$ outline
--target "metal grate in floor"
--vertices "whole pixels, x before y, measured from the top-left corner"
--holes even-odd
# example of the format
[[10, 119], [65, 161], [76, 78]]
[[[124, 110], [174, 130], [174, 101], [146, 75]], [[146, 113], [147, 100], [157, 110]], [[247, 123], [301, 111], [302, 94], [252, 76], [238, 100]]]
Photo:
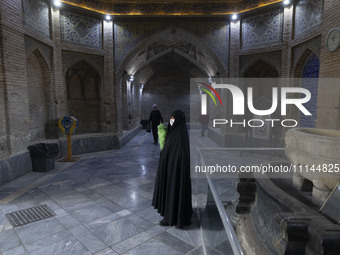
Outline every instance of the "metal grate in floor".
[[17, 211], [10, 213], [6, 214], [6, 216], [10, 222], [13, 226], [14, 227], [16, 227], [28, 224], [34, 222], [38, 221], [52, 217], [57, 215], [45, 204], [43, 205], [42, 205], [26, 209]]

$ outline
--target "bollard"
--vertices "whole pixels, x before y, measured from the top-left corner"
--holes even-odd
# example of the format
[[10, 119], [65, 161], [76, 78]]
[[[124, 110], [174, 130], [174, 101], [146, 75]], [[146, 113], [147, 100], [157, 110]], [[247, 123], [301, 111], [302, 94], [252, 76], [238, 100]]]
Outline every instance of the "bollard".
[[76, 161], [80, 158], [73, 158], [72, 155], [72, 148], [71, 135], [74, 133], [78, 126], [78, 121], [75, 117], [71, 116], [65, 116], [62, 118], [60, 118], [58, 124], [59, 124], [59, 128], [62, 130], [63, 134], [66, 134], [67, 138], [67, 157], [61, 160], [61, 161], [72, 162]]

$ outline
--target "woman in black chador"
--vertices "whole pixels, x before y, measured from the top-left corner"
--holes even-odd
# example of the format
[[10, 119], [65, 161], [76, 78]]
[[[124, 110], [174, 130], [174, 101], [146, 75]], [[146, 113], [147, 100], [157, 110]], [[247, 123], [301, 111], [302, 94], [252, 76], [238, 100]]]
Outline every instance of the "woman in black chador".
[[160, 224], [164, 226], [175, 225], [180, 228], [191, 223], [192, 209], [190, 167], [190, 161], [189, 140], [184, 111], [177, 110], [171, 114], [170, 122], [167, 129], [167, 134], [163, 150], [162, 150], [160, 155], [156, 179], [152, 204], [159, 214], [164, 217]]

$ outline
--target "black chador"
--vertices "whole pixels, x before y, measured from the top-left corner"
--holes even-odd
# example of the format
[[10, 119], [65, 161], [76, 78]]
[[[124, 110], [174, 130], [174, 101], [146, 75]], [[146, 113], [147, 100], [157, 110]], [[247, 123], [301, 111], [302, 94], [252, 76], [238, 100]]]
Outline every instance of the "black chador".
[[163, 150], [162, 150], [160, 155], [154, 191], [152, 204], [161, 216], [165, 216], [160, 223], [162, 225], [175, 225], [180, 228], [191, 223], [192, 209], [190, 166], [190, 158], [189, 141], [187, 128], [184, 111], [178, 110], [172, 113], [174, 121], [168, 125], [168, 131]]

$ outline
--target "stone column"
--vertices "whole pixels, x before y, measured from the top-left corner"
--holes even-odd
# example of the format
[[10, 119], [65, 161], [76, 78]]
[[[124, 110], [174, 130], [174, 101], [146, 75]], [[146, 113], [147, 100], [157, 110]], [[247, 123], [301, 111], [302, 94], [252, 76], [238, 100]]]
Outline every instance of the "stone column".
[[[53, 7], [51, 12], [52, 20], [52, 33], [54, 46], [53, 50], [52, 71], [52, 82], [54, 89], [54, 101], [56, 121], [58, 121], [62, 117], [68, 114], [67, 111], [67, 97], [65, 79], [63, 69], [61, 42], [60, 16], [60, 12], [58, 8]], [[62, 135], [61, 131], [58, 131], [58, 135], [61, 136]]]
[[117, 133], [121, 135], [122, 134], [123, 126], [123, 120], [122, 122], [123, 116], [123, 111], [122, 113], [123, 105], [122, 107], [123, 102], [122, 98], [123, 94], [122, 89], [123, 83], [125, 83], [125, 80], [121, 74], [117, 73], [115, 73], [115, 84], [114, 89], [115, 87], [115, 91], [116, 97], [115, 95], [116, 101], [116, 119]]
[[240, 61], [239, 60], [240, 49], [241, 31], [241, 20], [236, 20], [238, 21], [234, 21], [230, 22], [230, 52], [229, 73], [229, 77], [234, 78], [239, 78], [240, 73], [239, 72]]
[[113, 21], [103, 21], [103, 28], [104, 32], [103, 37], [103, 41], [104, 45], [103, 46], [105, 54], [104, 55], [104, 65], [103, 94], [104, 122], [104, 126], [103, 131], [106, 133], [113, 133], [117, 132], [117, 111], [116, 102], [117, 104], [116, 98], [114, 76], [114, 67], [115, 69], [114, 60], [114, 53], [113, 30]]
[[281, 73], [281, 78], [289, 78], [291, 69], [290, 70], [291, 60], [291, 49], [290, 40], [292, 37], [292, 33], [293, 13], [293, 5], [290, 5], [286, 7], [285, 6], [283, 15], [284, 19], [283, 24], [282, 52]]

